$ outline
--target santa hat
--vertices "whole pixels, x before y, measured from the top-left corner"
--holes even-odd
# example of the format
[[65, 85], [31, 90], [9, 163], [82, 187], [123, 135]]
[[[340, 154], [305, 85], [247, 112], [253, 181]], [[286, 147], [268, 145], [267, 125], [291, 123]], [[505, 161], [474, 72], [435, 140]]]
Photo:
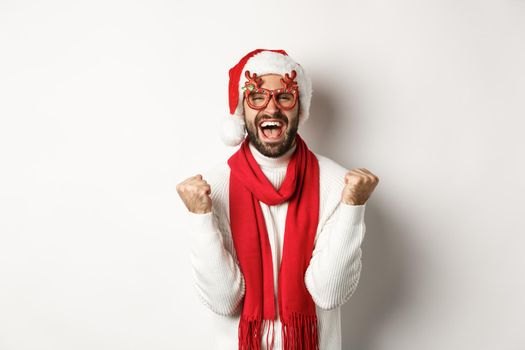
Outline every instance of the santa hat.
[[243, 96], [244, 92], [241, 90], [247, 80], [244, 72], [249, 71], [251, 74], [256, 73], [258, 77], [267, 74], [279, 74], [284, 76], [286, 73], [291, 74], [292, 69], [296, 71], [297, 75], [295, 79], [299, 88], [299, 100], [300, 106], [299, 125], [301, 125], [309, 118], [309, 111], [312, 93], [312, 86], [310, 78], [305, 73], [302, 67], [296, 62], [283, 50], [256, 49], [247, 54], [233, 67], [229, 71], [229, 101], [230, 115], [223, 121], [221, 131], [221, 138], [224, 143], [229, 146], [235, 146], [241, 143], [244, 139], [246, 135], [245, 124], [243, 118]]

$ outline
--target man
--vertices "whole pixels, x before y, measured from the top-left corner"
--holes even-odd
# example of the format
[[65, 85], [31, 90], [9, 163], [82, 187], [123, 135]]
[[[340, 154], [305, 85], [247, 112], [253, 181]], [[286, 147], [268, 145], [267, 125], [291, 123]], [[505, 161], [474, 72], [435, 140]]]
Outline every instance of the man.
[[190, 177], [177, 185], [177, 191], [190, 213], [193, 225], [191, 258], [195, 286], [200, 298], [217, 316], [216, 349], [311, 349], [332, 350], [341, 349], [340, 307], [350, 298], [358, 284], [361, 268], [361, 245], [365, 231], [364, 215], [365, 204], [378, 182], [378, 177], [363, 168], [348, 170], [328, 158], [310, 151], [297, 131], [308, 117], [312, 90], [310, 80], [302, 68], [282, 50], [257, 49], [247, 54], [230, 70], [229, 99], [231, 116], [222, 131], [223, 141], [229, 145], [242, 145], [227, 161], [219, 163], [207, 172]]

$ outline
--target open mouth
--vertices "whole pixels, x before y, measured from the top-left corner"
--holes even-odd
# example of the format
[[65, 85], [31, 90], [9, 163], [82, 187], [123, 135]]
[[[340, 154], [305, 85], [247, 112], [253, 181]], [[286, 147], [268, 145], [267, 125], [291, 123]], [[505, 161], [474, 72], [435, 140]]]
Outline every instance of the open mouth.
[[275, 119], [264, 119], [259, 125], [260, 134], [261, 138], [265, 141], [272, 142], [280, 141], [284, 137], [286, 125], [283, 121]]

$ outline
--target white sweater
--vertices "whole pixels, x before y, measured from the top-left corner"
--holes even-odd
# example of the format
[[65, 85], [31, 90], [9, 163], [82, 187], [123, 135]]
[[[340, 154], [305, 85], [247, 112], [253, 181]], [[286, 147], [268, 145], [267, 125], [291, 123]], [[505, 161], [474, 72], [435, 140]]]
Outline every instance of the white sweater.
[[[341, 350], [341, 324], [340, 307], [347, 302], [357, 287], [361, 269], [361, 245], [366, 229], [364, 221], [365, 205], [349, 205], [341, 202], [341, 193], [344, 187], [344, 177], [348, 170], [328, 158], [314, 152], [319, 162], [320, 172], [320, 213], [313, 254], [305, 275], [305, 284], [315, 303], [318, 320], [320, 350]], [[212, 212], [204, 214], [189, 213], [193, 227], [191, 243], [191, 260], [194, 284], [199, 297], [206, 306], [213, 311], [215, 327], [209, 333], [214, 337], [215, 349], [224, 350], [238, 349], [238, 327], [245, 289], [245, 281], [238, 264], [230, 229], [229, 210], [229, 165], [224, 161], [201, 173], [211, 188]], [[259, 202], [264, 216], [273, 256], [275, 305], [278, 319], [274, 322], [274, 350], [282, 350], [281, 335], [281, 325], [278, 310], [277, 294], [278, 274], [282, 253], [285, 223], [288, 202], [273, 206]], [[251, 143], [250, 148], [260, 168], [275, 188], [279, 188], [286, 174], [287, 165], [296, 145], [280, 158], [267, 157], [259, 153]], [[261, 347], [266, 350], [266, 328]], [[269, 340], [272, 337], [270, 328]]]

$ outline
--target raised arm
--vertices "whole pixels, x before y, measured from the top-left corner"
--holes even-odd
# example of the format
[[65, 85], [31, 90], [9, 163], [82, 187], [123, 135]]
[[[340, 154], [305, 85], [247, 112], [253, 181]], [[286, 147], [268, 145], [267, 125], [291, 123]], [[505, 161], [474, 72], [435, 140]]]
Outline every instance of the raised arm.
[[356, 289], [359, 281], [361, 269], [361, 246], [366, 230], [364, 219], [365, 205], [350, 205], [340, 202], [319, 233], [310, 263], [305, 274], [305, 284], [317, 306], [323, 309], [329, 310], [340, 306], [347, 302]]
[[341, 199], [333, 212], [327, 220], [319, 233], [310, 263], [305, 273], [305, 283], [314, 301], [322, 309], [332, 309], [340, 306], [347, 302], [356, 289], [359, 281], [362, 264], [361, 259], [362, 252], [360, 248], [365, 235], [366, 227], [364, 221], [365, 204], [378, 183], [379, 178], [365, 168], [358, 168], [347, 172], [344, 176], [344, 184], [341, 194]]
[[231, 315], [235, 314], [240, 305], [245, 292], [245, 281], [238, 265], [232, 254], [226, 247], [217, 217], [212, 209], [211, 196], [211, 188], [200, 174], [186, 180], [177, 186], [177, 191], [189, 209], [190, 220], [192, 225], [191, 240], [191, 261], [194, 285], [201, 300], [214, 312], [221, 315]]

